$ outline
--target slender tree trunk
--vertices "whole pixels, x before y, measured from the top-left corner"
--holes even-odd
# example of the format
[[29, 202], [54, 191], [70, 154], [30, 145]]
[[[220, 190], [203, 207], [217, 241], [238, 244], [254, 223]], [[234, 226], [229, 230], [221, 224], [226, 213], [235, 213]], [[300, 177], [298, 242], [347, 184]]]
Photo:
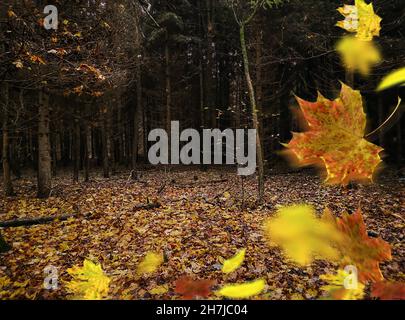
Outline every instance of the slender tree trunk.
[[166, 70], [165, 69], [166, 87], [166, 128], [167, 132], [170, 132], [171, 124], [171, 109], [172, 99], [171, 84], [171, 80], [170, 59], [170, 50], [168, 42], [168, 39], [166, 39], [165, 50]]
[[[136, 87], [137, 103], [136, 108], [134, 112], [134, 130], [133, 134], [132, 157], [132, 170], [135, 170], [138, 162], [139, 140], [139, 136], [140, 126], [143, 109], [142, 102], [143, 104], [142, 95], [142, 85], [141, 80], [142, 82], [141, 67], [140, 62], [138, 62], [137, 68], [136, 72], [137, 72], [136, 76], [137, 80]], [[135, 176], [133, 174], [133, 179]]]
[[80, 142], [80, 124], [78, 116], [79, 116], [79, 112], [76, 112], [75, 118], [74, 121], [74, 126], [73, 145], [73, 149], [74, 165], [73, 182], [79, 182], [80, 161], [80, 147], [81, 149]]
[[207, 57], [206, 80], [205, 78], [206, 86], [206, 101], [208, 110], [210, 113], [210, 117], [207, 118], [210, 119], [212, 129], [217, 127], [217, 112], [215, 103], [214, 86], [214, 55], [215, 51], [214, 34], [214, 0], [208, 0], [207, 3]]
[[3, 108], [3, 146], [2, 150], [3, 172], [3, 176], [4, 192], [6, 196], [13, 196], [14, 192], [11, 178], [10, 165], [10, 157], [9, 134], [9, 126], [8, 122], [9, 114], [9, 88], [7, 83], [2, 84]]
[[89, 182], [90, 180], [90, 162], [92, 149], [91, 140], [92, 142], [91, 135], [91, 130], [90, 130], [88, 121], [87, 118], [84, 127], [85, 142], [84, 149], [84, 178], [85, 182]]
[[[263, 66], [262, 61], [263, 49], [262, 45], [263, 37], [263, 32], [261, 28], [257, 28], [256, 35], [256, 43], [255, 47], [256, 59], [255, 63], [256, 67], [256, 81], [255, 86], [256, 90], [257, 102], [258, 124], [260, 137], [264, 137], [263, 126], [263, 83], [262, 85], [263, 79]], [[263, 159], [265, 159], [264, 154], [264, 150], [262, 150], [263, 154]]]
[[49, 96], [41, 90], [39, 96], [39, 107], [38, 114], [39, 112], [38, 133], [38, 198], [45, 198], [49, 197], [52, 188], [51, 165], [50, 139], [49, 134]]
[[264, 171], [263, 156], [259, 129], [258, 111], [256, 103], [255, 93], [254, 88], [251, 77], [249, 67], [249, 58], [246, 44], [245, 31], [245, 26], [241, 24], [240, 31], [240, 40], [243, 57], [244, 65], [244, 71], [249, 94], [250, 101], [252, 109], [252, 114], [253, 128], [256, 129], [257, 135], [256, 134], [257, 152], [258, 178], [259, 203], [263, 202], [264, 194]]
[[103, 114], [103, 126], [101, 131], [102, 139], [102, 148], [103, 168], [103, 172], [104, 178], [108, 178], [110, 177], [109, 162], [108, 139], [109, 139], [108, 130], [107, 116], [107, 112], [106, 110]]
[[114, 126], [114, 104], [110, 103], [108, 110], [108, 126], [107, 124], [108, 132], [108, 143], [107, 141], [108, 149], [107, 147], [108, 153], [110, 166], [111, 174], [115, 176], [117, 170], [116, 165], [116, 148], [114, 136], [115, 132], [114, 131], [115, 127]]

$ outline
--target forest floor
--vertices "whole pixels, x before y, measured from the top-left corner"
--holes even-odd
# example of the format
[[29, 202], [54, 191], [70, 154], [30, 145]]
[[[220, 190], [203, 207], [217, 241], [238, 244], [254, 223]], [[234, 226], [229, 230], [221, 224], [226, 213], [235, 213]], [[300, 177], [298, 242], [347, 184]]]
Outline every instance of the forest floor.
[[[299, 203], [312, 204], [320, 214], [328, 206], [338, 216], [345, 210], [352, 212], [361, 206], [367, 228], [391, 244], [393, 260], [380, 265], [386, 280], [405, 281], [404, 221], [405, 217], [405, 179], [387, 171], [373, 184], [346, 189], [323, 185], [320, 178], [308, 171], [274, 174], [267, 176], [265, 205], [259, 207], [254, 204], [256, 197], [255, 180], [251, 178], [243, 180], [232, 171], [212, 170], [203, 173], [192, 168], [167, 172], [163, 170], [144, 171], [137, 181], [128, 178], [129, 172], [118, 174], [109, 179], [93, 176], [91, 182], [72, 184], [70, 174], [61, 174], [55, 178], [52, 196], [46, 200], [35, 199], [36, 183], [34, 176], [15, 181], [16, 198], [0, 198], [0, 221], [78, 212], [79, 216], [42, 225], [2, 229], [3, 236], [12, 247], [11, 251], [0, 256], [0, 278], [7, 277], [12, 281], [5, 287], [0, 288], [0, 298], [35, 299], [64, 299], [69, 297], [63, 283], [71, 279], [66, 270], [88, 258], [99, 261], [107, 275], [111, 278], [110, 299], [178, 299], [173, 290], [173, 283], [184, 274], [191, 274], [197, 279], [213, 279], [219, 285], [263, 278], [269, 283], [265, 292], [258, 299], [316, 299], [322, 296], [320, 274], [335, 273], [337, 266], [324, 261], [317, 261], [308, 267], [300, 267], [288, 261], [278, 248], [270, 248], [263, 237], [262, 229], [264, 220], [273, 215], [280, 206]], [[136, 273], [138, 263], [149, 251], [162, 252], [167, 258], [156, 274], [138, 279]], [[241, 248], [247, 248], [245, 264], [236, 272], [226, 276], [220, 271], [222, 261], [231, 257]], [[58, 267], [60, 289], [53, 291], [43, 290], [44, 268], [51, 265]], [[163, 294], [153, 294], [153, 288], [167, 285], [168, 291]], [[160, 208], [141, 208], [140, 206], [155, 201], [160, 201]]]

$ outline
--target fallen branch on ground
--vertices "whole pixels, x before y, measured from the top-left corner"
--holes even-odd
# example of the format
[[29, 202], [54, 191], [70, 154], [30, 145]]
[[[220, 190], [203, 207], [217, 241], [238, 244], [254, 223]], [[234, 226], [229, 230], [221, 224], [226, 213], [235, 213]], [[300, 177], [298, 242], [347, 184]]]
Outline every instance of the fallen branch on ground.
[[[28, 226], [39, 225], [49, 223], [57, 220], [61, 221], [65, 221], [71, 218], [79, 217], [82, 214], [78, 213], [75, 213], [71, 214], [66, 214], [35, 218], [27, 219], [18, 219], [1, 222], [0, 223], [0, 228], [8, 228], [13, 227]], [[91, 214], [88, 214], [83, 217], [87, 217], [91, 216]]]

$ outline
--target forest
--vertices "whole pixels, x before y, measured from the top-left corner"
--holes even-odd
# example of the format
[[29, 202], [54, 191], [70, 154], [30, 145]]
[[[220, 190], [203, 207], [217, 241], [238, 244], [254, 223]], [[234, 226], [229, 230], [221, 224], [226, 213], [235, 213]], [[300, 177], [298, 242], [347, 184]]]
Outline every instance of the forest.
[[0, 300], [247, 300], [405, 300], [405, 254], [404, 239], [405, 201], [405, 4], [402, 0], [52, 0], [0, 0], [0, 151], [2, 167], [0, 201]]

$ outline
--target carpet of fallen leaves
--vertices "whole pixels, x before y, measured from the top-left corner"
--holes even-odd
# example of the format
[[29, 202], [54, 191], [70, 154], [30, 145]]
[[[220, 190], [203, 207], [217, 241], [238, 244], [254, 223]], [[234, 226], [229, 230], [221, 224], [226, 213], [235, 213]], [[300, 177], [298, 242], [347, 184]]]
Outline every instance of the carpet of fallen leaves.
[[[14, 299], [65, 299], [69, 297], [63, 282], [71, 280], [66, 270], [75, 265], [82, 265], [84, 258], [98, 260], [111, 280], [109, 299], [178, 299], [173, 289], [176, 280], [186, 275], [199, 279], [213, 279], [217, 285], [247, 281], [264, 278], [268, 285], [258, 299], [319, 299], [322, 295], [320, 288], [324, 283], [319, 278], [320, 274], [333, 273], [338, 267], [324, 261], [317, 261], [308, 267], [302, 268], [287, 261], [279, 248], [268, 248], [262, 232], [263, 221], [274, 214], [280, 206], [299, 203], [312, 204], [320, 214], [327, 205], [338, 216], [345, 210], [352, 212], [360, 206], [363, 211], [365, 222], [371, 235], [378, 235], [391, 244], [393, 260], [380, 265], [385, 278], [390, 281], [404, 281], [405, 264], [404, 231], [405, 197], [405, 179], [386, 172], [373, 185], [355, 185], [348, 188], [325, 186], [317, 176], [308, 171], [272, 174], [267, 177], [265, 203], [262, 207], [255, 204], [256, 195], [254, 178], [244, 179], [222, 169], [203, 172], [192, 169], [181, 169], [170, 172], [164, 169], [143, 171], [138, 180], [129, 179], [127, 171], [107, 179], [95, 175], [91, 182], [72, 184], [70, 174], [61, 174], [55, 178], [52, 196], [46, 200], [35, 199], [35, 177], [15, 181], [18, 197], [12, 198], [0, 197], [0, 221], [79, 212], [79, 217], [38, 226], [3, 229], [3, 236], [12, 247], [12, 251], [0, 256], [0, 278], [6, 276], [12, 281], [7, 290], [14, 291]], [[137, 266], [146, 253], [151, 251], [164, 253], [165, 261], [155, 274], [138, 279], [136, 275]], [[231, 257], [241, 248], [246, 248], [246, 261], [236, 272], [228, 275], [221, 273], [222, 261]], [[59, 289], [54, 291], [43, 290], [44, 268], [51, 265], [59, 269]], [[162, 205], [158, 208], [143, 209], [138, 206], [157, 201]], [[169, 289], [164, 294], [155, 294], [161, 286]]]

